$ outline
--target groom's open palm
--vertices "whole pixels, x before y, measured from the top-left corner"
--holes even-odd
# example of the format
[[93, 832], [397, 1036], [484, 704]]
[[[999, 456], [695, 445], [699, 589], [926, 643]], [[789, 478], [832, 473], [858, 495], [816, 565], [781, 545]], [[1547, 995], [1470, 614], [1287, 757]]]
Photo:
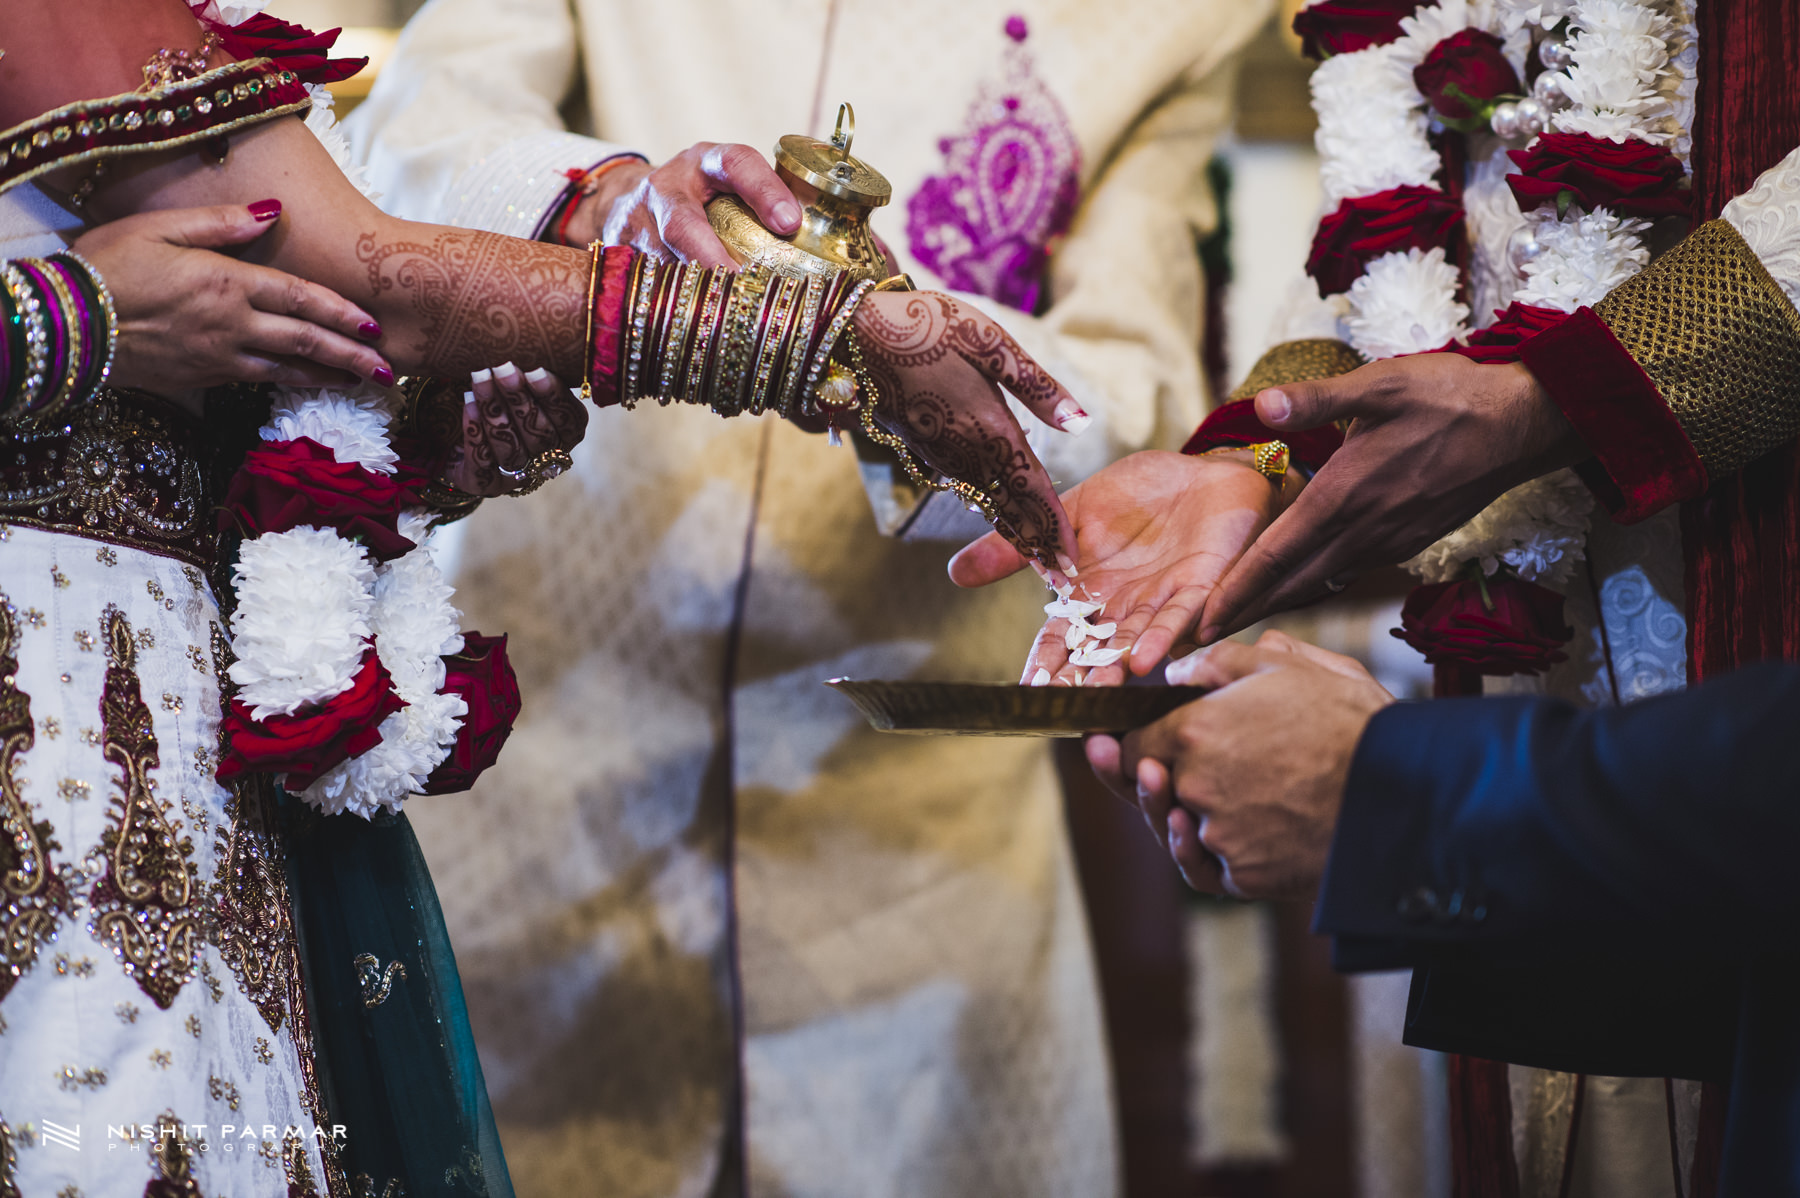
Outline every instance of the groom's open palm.
[[[1061, 498], [1077, 539], [1078, 595], [1104, 601], [1103, 611], [1089, 618], [1092, 624], [1117, 623], [1109, 647], [1132, 649], [1119, 663], [1091, 670], [1086, 685], [1116, 685], [1124, 682], [1126, 664], [1135, 675], [1148, 674], [1192, 629], [1212, 588], [1277, 512], [1279, 495], [1270, 481], [1245, 462], [1223, 457], [1201, 457], [1147, 450], [1119, 460], [1066, 492]], [[965, 546], [950, 563], [951, 580], [964, 587], [985, 586], [1025, 567], [1026, 560], [996, 533]], [[1040, 631], [1023, 673], [1027, 682], [1042, 668], [1058, 683], [1074, 683], [1078, 675], [1065, 640], [1068, 621], [1054, 617]]]

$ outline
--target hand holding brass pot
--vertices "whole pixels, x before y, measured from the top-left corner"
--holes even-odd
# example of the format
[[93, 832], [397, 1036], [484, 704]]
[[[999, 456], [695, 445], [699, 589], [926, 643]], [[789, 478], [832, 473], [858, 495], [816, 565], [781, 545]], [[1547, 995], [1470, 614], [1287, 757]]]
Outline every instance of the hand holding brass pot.
[[760, 224], [751, 210], [734, 196], [720, 196], [707, 205], [708, 221], [738, 263], [764, 266], [788, 277], [848, 273], [853, 279], [881, 282], [892, 273], [868, 226], [871, 211], [890, 202], [893, 188], [882, 174], [850, 153], [855, 130], [854, 111], [848, 103], [840, 106], [836, 128], [830, 142], [796, 134], [781, 137], [774, 154], [777, 173], [790, 188], [803, 209], [800, 227], [791, 237], [780, 237]]

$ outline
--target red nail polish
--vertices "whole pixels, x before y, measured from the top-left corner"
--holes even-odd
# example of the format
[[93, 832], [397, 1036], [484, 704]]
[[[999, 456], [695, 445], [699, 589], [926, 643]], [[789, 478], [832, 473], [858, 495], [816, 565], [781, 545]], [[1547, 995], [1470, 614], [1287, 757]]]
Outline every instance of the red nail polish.
[[360, 325], [358, 331], [360, 336], [367, 340], [378, 340], [382, 335], [381, 325], [373, 321], [367, 321]]
[[265, 223], [276, 219], [281, 215], [282, 209], [281, 202], [277, 199], [265, 199], [247, 205], [249, 211], [255, 220]]
[[371, 377], [375, 382], [383, 386], [394, 386], [395, 376], [392, 370], [385, 366], [373, 370]]

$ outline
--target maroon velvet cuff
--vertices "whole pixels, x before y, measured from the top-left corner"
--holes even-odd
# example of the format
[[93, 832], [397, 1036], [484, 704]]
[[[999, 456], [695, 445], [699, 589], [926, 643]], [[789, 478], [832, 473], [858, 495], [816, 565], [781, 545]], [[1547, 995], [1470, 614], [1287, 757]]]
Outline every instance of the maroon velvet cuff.
[[1699, 495], [1708, 484], [1707, 472], [1688, 437], [1653, 382], [1592, 309], [1583, 307], [1562, 322], [1519, 345], [1519, 359], [1545, 388], [1596, 458], [1578, 471], [1621, 523], [1639, 521], [1672, 503]]
[[1343, 443], [1343, 432], [1333, 425], [1295, 432], [1284, 432], [1270, 429], [1260, 421], [1255, 412], [1254, 400], [1240, 400], [1225, 404], [1208, 415], [1182, 448], [1183, 454], [1196, 455], [1217, 449], [1250, 445], [1280, 439], [1289, 446], [1290, 460], [1309, 473], [1316, 473]]
[[589, 349], [591, 360], [592, 401], [601, 408], [620, 402], [620, 380], [632, 268], [638, 253], [628, 247], [608, 246], [603, 249], [593, 296], [593, 341]]

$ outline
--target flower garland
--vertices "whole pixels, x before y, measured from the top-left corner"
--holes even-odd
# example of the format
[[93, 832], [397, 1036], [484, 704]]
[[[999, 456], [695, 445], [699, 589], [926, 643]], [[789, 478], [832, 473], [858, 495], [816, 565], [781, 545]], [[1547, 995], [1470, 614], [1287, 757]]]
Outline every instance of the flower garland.
[[[1322, 221], [1308, 265], [1323, 293], [1346, 292], [1341, 331], [1369, 359], [1443, 348], [1486, 361], [1513, 361], [1516, 344], [1602, 296], [1649, 263], [1644, 237], [1654, 218], [1686, 212], [1684, 181], [1698, 44], [1690, 12], [1680, 0], [1460, 0], [1414, 8], [1404, 0], [1321, 0], [1301, 12], [1294, 23], [1309, 52], [1326, 56], [1313, 77], [1322, 181], [1335, 210]], [[1486, 578], [1562, 586], [1583, 556], [1595, 501], [1571, 471], [1561, 471], [1511, 490], [1471, 521], [1404, 564], [1427, 583], [1407, 605], [1406, 637], [1439, 654], [1446, 648], [1418, 631], [1431, 624], [1489, 638], [1496, 610], [1525, 621], [1508, 650], [1529, 673], [1559, 658], [1544, 647], [1562, 633], [1546, 602], [1510, 595], [1497, 605]], [[1463, 281], [1449, 259], [1466, 221], [1475, 231], [1469, 282], [1475, 295], [1508, 305], [1485, 327], [1470, 330], [1457, 295]], [[1491, 131], [1501, 150], [1471, 164], [1463, 210], [1463, 170], [1454, 137]], [[1541, 68], [1520, 96], [1531, 53]], [[1481, 673], [1504, 672], [1490, 655], [1476, 664]], [[1427, 153], [1434, 128], [1446, 152]]]
[[[480, 669], [461, 664], [453, 681], [446, 659], [464, 656], [465, 642], [449, 586], [425, 543], [434, 518], [418, 503], [417, 484], [391, 444], [394, 393], [366, 384], [354, 389], [279, 389], [261, 437], [230, 485], [220, 522], [245, 534], [234, 572], [236, 604], [230, 623], [235, 660], [228, 673], [236, 689], [225, 718], [228, 748], [216, 773], [222, 781], [249, 771], [280, 773], [284, 787], [325, 813], [397, 811], [406, 796], [467, 785], [497, 752], [518, 708], [502, 639], [478, 637]], [[332, 117], [330, 92], [309, 80], [314, 105], [306, 123], [358, 189], [369, 192]], [[196, 14], [213, 23], [257, 21], [256, 32], [280, 24], [255, 15], [261, 4], [208, 4]], [[283, 25], [275, 34], [322, 57], [330, 42]], [[481, 728], [464, 728], [473, 700], [484, 712]], [[486, 716], [491, 710], [505, 714], [502, 727]], [[454, 756], [444, 779], [433, 775]]]

